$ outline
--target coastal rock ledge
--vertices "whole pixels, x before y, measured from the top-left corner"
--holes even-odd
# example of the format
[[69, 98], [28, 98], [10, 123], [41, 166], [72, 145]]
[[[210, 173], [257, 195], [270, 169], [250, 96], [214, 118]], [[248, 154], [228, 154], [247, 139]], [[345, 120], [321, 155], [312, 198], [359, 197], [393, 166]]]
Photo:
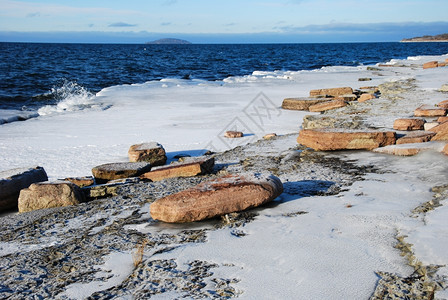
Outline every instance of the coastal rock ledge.
[[183, 191], [157, 200], [150, 205], [150, 214], [153, 219], [171, 223], [180, 223], [198, 221], [234, 212], [240, 211], [259, 206], [273, 200], [283, 192], [283, 185], [279, 178], [272, 175], [250, 174], [244, 175], [229, 175], [202, 183], [192, 188]]

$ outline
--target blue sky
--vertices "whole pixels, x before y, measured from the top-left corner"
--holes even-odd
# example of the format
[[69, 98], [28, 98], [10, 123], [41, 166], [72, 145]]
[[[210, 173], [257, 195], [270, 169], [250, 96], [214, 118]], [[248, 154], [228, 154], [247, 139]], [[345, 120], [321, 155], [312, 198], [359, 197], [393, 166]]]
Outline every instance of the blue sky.
[[403, 38], [429, 34], [429, 35], [448, 33], [448, 0], [254, 0], [240, 1], [234, 0], [217, 1], [205, 0], [130, 0], [126, 1], [104, 0], [46, 0], [32, 1], [0, 0], [0, 41], [47, 42], [75, 42], [140, 43], [165, 37], [182, 38], [197, 43], [223, 43], [334, 42], [397, 41]]

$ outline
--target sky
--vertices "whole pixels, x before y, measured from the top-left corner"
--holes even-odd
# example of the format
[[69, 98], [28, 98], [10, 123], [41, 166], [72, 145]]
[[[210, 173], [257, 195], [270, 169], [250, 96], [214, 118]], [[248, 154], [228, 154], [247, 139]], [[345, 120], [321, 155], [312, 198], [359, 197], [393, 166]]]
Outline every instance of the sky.
[[296, 43], [319, 42], [363, 42], [396, 41], [410, 37], [448, 33], [448, 0], [253, 0], [130, 0], [126, 1], [108, 0], [30, 0], [26, 1], [12, 0], [0, 0], [0, 41], [17, 42], [87, 42], [114, 43], [142, 43], [162, 38], [176, 38], [185, 39], [195, 43]]

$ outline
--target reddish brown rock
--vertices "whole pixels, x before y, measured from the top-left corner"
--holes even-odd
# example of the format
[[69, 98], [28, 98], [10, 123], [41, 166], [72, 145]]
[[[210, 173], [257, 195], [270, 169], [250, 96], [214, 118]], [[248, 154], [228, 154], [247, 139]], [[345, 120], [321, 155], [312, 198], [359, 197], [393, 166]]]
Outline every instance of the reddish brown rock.
[[323, 95], [327, 95], [335, 97], [340, 96], [347, 94], [353, 94], [353, 89], [350, 87], [340, 87], [336, 88], [332, 88], [311, 90], [310, 95], [311, 97], [316, 96]]
[[347, 94], [339, 96], [338, 96], [334, 99], [337, 100], [354, 101], [358, 99], [357, 95], [353, 94]]
[[437, 120], [438, 123], [443, 123], [448, 121], [448, 116], [444, 116], [446, 117], [439, 117]]
[[447, 110], [443, 108], [431, 106], [429, 105], [422, 105], [414, 111], [414, 116], [419, 117], [433, 117], [446, 116], [447, 112]]
[[207, 158], [193, 159], [186, 159], [182, 162], [178, 163], [174, 163], [170, 165], [165, 166], [157, 167], [146, 173], [140, 176], [141, 179], [147, 179], [153, 181], [158, 181], [169, 178], [180, 177], [189, 177], [198, 175], [207, 174], [212, 172], [214, 167], [214, 157], [205, 157]]
[[105, 164], [97, 166], [92, 169], [92, 173], [97, 183], [105, 183], [109, 181], [114, 180], [128, 178], [133, 177], [137, 177], [151, 170], [151, 164], [144, 162], [131, 162], [127, 163], [113, 163]]
[[282, 104], [282, 108], [284, 109], [293, 110], [308, 111], [310, 106], [320, 103], [329, 101], [328, 98], [287, 98], [283, 100]]
[[429, 62], [423, 64], [423, 69], [436, 68], [438, 67], [438, 62], [436, 61], [433, 61]]
[[369, 100], [377, 98], [372, 94], [368, 93], [365, 93], [361, 95], [358, 99], [359, 102], [364, 102]]
[[428, 130], [435, 133], [435, 137], [434, 135], [431, 140], [434, 141], [444, 141], [448, 140], [448, 122], [444, 122]]
[[173, 223], [180, 223], [198, 221], [234, 212], [241, 211], [261, 205], [273, 200], [283, 192], [283, 186], [281, 182], [277, 177], [270, 175], [249, 174], [247, 175], [230, 175], [202, 183], [190, 189], [157, 200], [150, 205], [150, 214], [153, 219]]
[[434, 132], [424, 131], [413, 131], [400, 138], [397, 139], [396, 144], [403, 144], [418, 143], [422, 143], [429, 142], [431, 139], [435, 134]]
[[395, 120], [393, 125], [393, 129], [402, 131], [421, 130], [424, 128], [425, 121], [424, 119], [410, 118], [403, 118], [401, 119], [397, 119]]
[[72, 177], [63, 179], [63, 181], [68, 181], [73, 183], [79, 187], [85, 187], [90, 186], [95, 184], [95, 181], [93, 177], [89, 176], [85, 177]]
[[355, 149], [364, 149], [369, 150], [388, 145], [394, 144], [396, 140], [395, 132], [364, 131], [337, 129], [308, 129], [306, 130], [301, 130], [297, 139], [298, 143], [319, 151], [325, 151]]
[[309, 109], [310, 112], [321, 112], [334, 109], [343, 107], [347, 105], [347, 103], [343, 100], [332, 100], [334, 101], [330, 101], [317, 104], [310, 106]]
[[445, 62], [438, 62], [438, 67], [446, 67], [447, 63]]
[[29, 188], [21, 190], [18, 202], [18, 206], [19, 212], [27, 212], [40, 209], [75, 205], [85, 201], [85, 197], [80, 188], [71, 182], [63, 181], [59, 181], [55, 182], [51, 182], [33, 183]]
[[226, 131], [224, 135], [224, 137], [229, 138], [240, 138], [244, 136], [244, 134], [242, 132], [238, 131]]
[[445, 109], [448, 109], [448, 100], [444, 100], [437, 104], [437, 106]]
[[128, 151], [129, 161], [132, 162], [149, 162], [153, 166], [160, 166], [165, 164], [167, 159], [165, 150], [161, 144], [154, 142], [144, 143], [140, 144], [132, 145]]

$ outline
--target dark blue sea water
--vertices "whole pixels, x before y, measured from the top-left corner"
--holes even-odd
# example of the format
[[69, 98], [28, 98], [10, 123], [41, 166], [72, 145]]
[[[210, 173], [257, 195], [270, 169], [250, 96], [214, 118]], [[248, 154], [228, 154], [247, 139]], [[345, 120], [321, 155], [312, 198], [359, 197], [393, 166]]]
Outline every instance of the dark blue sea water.
[[420, 55], [440, 55], [448, 53], [448, 43], [361, 43], [339, 44], [283, 44], [191, 45], [167, 45], [53, 44], [0, 43], [0, 109], [34, 110], [44, 105], [56, 103], [68, 93], [95, 93], [106, 87], [123, 84], [142, 83], [148, 81], [169, 78], [220, 80], [230, 76], [246, 75], [256, 71], [289, 70], [293, 71], [314, 69], [326, 66], [351, 66], [366, 65], [389, 61], [394, 58], [399, 59]]

